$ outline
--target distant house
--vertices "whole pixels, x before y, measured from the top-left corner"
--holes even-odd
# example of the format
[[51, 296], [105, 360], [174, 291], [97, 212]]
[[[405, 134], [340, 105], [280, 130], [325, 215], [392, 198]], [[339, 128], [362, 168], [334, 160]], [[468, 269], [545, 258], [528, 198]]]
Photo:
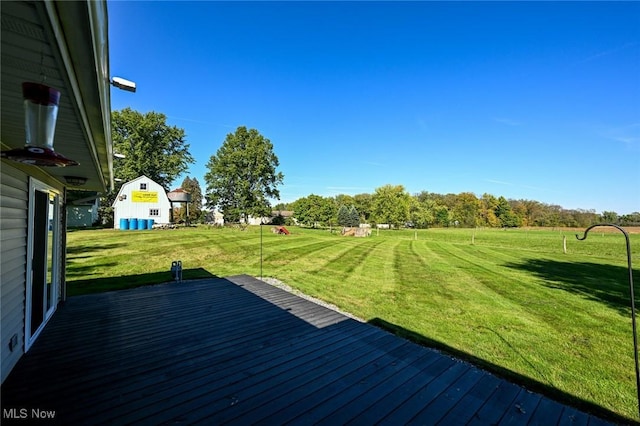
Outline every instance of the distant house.
[[66, 209], [66, 226], [71, 228], [76, 227], [90, 227], [98, 221], [99, 195], [94, 192], [93, 195], [89, 195], [79, 199], [68, 199]]
[[167, 196], [165, 189], [159, 184], [144, 175], [122, 185], [113, 203], [114, 215], [114, 229], [120, 229], [122, 221], [122, 219], [136, 219], [140, 220], [153, 219], [155, 224], [168, 224], [170, 221], [170, 216], [171, 204]]
[[284, 220], [289, 219], [296, 221], [293, 217], [294, 211], [276, 210], [271, 211], [271, 216], [267, 217], [257, 217], [249, 216], [248, 220], [248, 224], [250, 225], [271, 224], [274, 219], [281, 216]]
[[206, 223], [214, 225], [223, 226], [224, 224], [224, 215], [220, 212], [217, 210], [213, 210], [215, 211], [211, 211], [207, 212], [206, 217]]

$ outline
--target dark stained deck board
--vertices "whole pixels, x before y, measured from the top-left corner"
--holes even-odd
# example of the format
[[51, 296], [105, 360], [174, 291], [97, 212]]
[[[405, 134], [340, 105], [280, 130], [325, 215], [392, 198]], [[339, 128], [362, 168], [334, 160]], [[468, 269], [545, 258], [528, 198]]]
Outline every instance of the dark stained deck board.
[[473, 416], [479, 409], [494, 393], [499, 388], [500, 379], [490, 374], [484, 374], [480, 380], [466, 393], [442, 419], [438, 420], [437, 424], [441, 426], [466, 424], [471, 420]]
[[565, 406], [557, 425], [560, 426], [587, 426], [589, 422], [589, 418], [585, 416], [580, 415], [580, 412], [576, 409], [572, 407]]
[[205, 406], [210, 410], [221, 409], [237, 405], [241, 400], [238, 395], [244, 396], [243, 391], [250, 395], [257, 390], [257, 385], [261, 385], [266, 392], [270, 391], [270, 386], [274, 386], [286, 378], [288, 371], [292, 374], [301, 369], [312, 369], [333, 353], [350, 347], [354, 344], [359, 345], [361, 340], [381, 337], [372, 332], [352, 335], [345, 334], [342, 339], [318, 347], [314, 350], [302, 355], [295, 353], [262, 364], [250, 363], [233, 375], [223, 375], [218, 382], [205, 381], [196, 387], [192, 387], [189, 392], [174, 396], [164, 401], [165, 409], [162, 413], [156, 413], [152, 410], [149, 414], [139, 410], [125, 419], [135, 421], [144, 420], [145, 423], [153, 423], [164, 417], [167, 413], [172, 414], [191, 413], [192, 411]]
[[[246, 367], [253, 363], [266, 367], [276, 362], [293, 361], [288, 356], [293, 349], [298, 356], [317, 351], [323, 345], [327, 345], [331, 339], [336, 344], [341, 337], [341, 331], [335, 333], [315, 334], [310, 335], [296, 345], [262, 349], [259, 353], [249, 352], [235, 357], [231, 352], [227, 352], [232, 358], [225, 357], [221, 362], [228, 365], [231, 360], [231, 366], [221, 370], [215, 356], [210, 361], [205, 356], [202, 360], [188, 361], [193, 363], [191, 368], [183, 368], [183, 364], [179, 362], [174, 366], [167, 366], [167, 370], [158, 369], [146, 374], [142, 378], [129, 383], [119, 389], [119, 393], [110, 398], [116, 398], [121, 395], [129, 400], [129, 404], [113, 409], [112, 400], [105, 398], [102, 404], [93, 408], [99, 411], [108, 411], [104, 416], [124, 416], [133, 411], [138, 415], [142, 414], [140, 410], [160, 400], [166, 399], [175, 402], [181, 401], [184, 395], [192, 394], [197, 388], [204, 388], [203, 392], [213, 389], [217, 386], [222, 387], [233, 379], [240, 380], [244, 377]], [[154, 400], [147, 399], [147, 394], [154, 394]]]
[[[119, 370], [124, 370], [120, 376], [126, 377], [130, 374], [135, 374], [139, 367], [140, 361], [140, 357], [144, 357], [144, 368], [146, 370], [158, 360], [164, 361], [165, 366], [177, 362], [171, 358], [167, 358], [167, 351], [170, 347], [161, 347], [157, 351], [150, 350], [140, 353], [127, 352], [128, 358], [118, 357], [114, 360], [107, 358], [105, 363], [95, 364], [94, 366], [101, 368], [89, 371], [84, 375], [75, 377], [76, 379], [81, 380], [91, 386], [94, 380], [106, 375], [105, 380], [112, 379], [109, 369], [119, 366]], [[64, 387], [79, 386], [81, 383], [76, 382], [72, 383], [66, 383], [60, 384]], [[282, 330], [286, 333], [291, 333], [291, 328], [288, 324], [284, 324], [284, 328]], [[255, 322], [256, 327], [252, 330], [260, 330], [261, 322]], [[224, 339], [218, 341], [214, 341], [213, 344], [223, 344]], [[249, 340], [254, 339], [255, 333], [247, 336]], [[241, 345], [236, 341], [235, 350]], [[126, 367], [126, 362], [130, 364], [129, 368]], [[181, 358], [186, 354], [180, 354]], [[113, 378], [115, 381], [119, 378]]]
[[472, 367], [468, 364], [460, 362], [454, 362], [451, 366], [442, 373], [436, 376], [425, 385], [399, 405], [382, 420], [381, 424], [392, 425], [409, 424], [414, 417], [428, 404], [440, 399], [449, 385], [465, 375]]
[[2, 386], [2, 408], [25, 407], [55, 410], [59, 424], [89, 423], [94, 424], [220, 423], [239, 424], [410, 424], [533, 424], [591, 425], [608, 424], [592, 416], [541, 397], [467, 364], [428, 348], [421, 347], [248, 276], [164, 284], [102, 294], [73, 297], [61, 307], [27, 355], [23, 357]]
[[364, 412], [353, 418], [348, 424], [357, 424], [375, 419], [380, 421], [387, 417], [394, 410], [401, 405], [423, 387], [455, 366], [456, 361], [447, 357], [437, 357], [434, 363], [429, 365], [430, 368], [419, 371], [400, 386], [396, 388], [394, 392], [387, 394], [381, 402], [371, 406]]
[[547, 426], [552, 423], [558, 423], [563, 411], [564, 406], [552, 400], [543, 398], [540, 401], [528, 423], [531, 426]]
[[345, 375], [332, 378], [333, 380], [323, 377], [318, 384], [321, 388], [305, 388], [303, 392], [296, 392], [297, 401], [293, 402], [277, 412], [273, 411], [256, 423], [266, 425], [292, 423], [296, 420], [307, 424], [315, 423], [330, 413], [322, 410], [331, 406], [335, 411], [335, 401], [338, 397], [342, 400], [347, 400], [356, 396], [361, 393], [363, 388], [371, 386], [373, 382], [383, 379], [396, 372], [397, 359], [410, 359], [416, 352], [412, 345], [405, 343], [393, 349], [383, 352], [379, 358], [372, 362], [367, 363]]
[[[328, 386], [351, 375], [350, 380], [357, 380], [357, 372], [363, 368], [378, 363], [385, 353], [391, 353], [397, 350], [403, 343], [384, 338], [377, 341], [386, 348], [384, 349], [377, 348], [373, 345], [356, 351], [349, 348], [343, 353], [336, 354], [337, 356], [321, 366], [322, 368], [298, 371], [289, 379], [272, 388], [268, 382], [269, 392], [264, 392], [252, 389], [253, 398], [237, 405], [232, 412], [229, 410], [219, 417], [223, 422], [231, 420], [243, 424], [263, 421], [273, 413], [281, 414], [281, 420], [271, 424], [282, 424], [287, 418], [296, 417], [300, 410], [305, 410], [309, 407], [311, 402], [309, 398], [316, 394], [326, 392]], [[288, 392], [289, 396], [286, 400], [275, 398], [271, 391], [278, 393]], [[205, 416], [199, 415], [198, 420], [205, 420], [210, 413], [204, 411]], [[249, 409], [243, 407], [244, 402], [248, 403]]]
[[[345, 424], [354, 419], [359, 412], [368, 412], [371, 407], [378, 403], [382, 403], [387, 396], [393, 393], [411, 378], [420, 373], [422, 368], [426, 368], [440, 359], [440, 355], [434, 351], [414, 351], [412, 356], [404, 358], [397, 363], [398, 368], [394, 368], [385, 375], [376, 375], [375, 379], [370, 379], [366, 382], [352, 385], [352, 391], [341, 395], [341, 406], [334, 401], [326, 401], [318, 407], [311, 411], [312, 419], [319, 424], [330, 425]], [[303, 417], [307, 418], [306, 411]], [[313, 411], [318, 411], [317, 415]]]
[[414, 416], [410, 419], [409, 424], [435, 424], [448, 414], [448, 413], [483, 377], [488, 374], [480, 370], [471, 367], [464, 375], [444, 389], [437, 395], [431, 394], [431, 398], [427, 397], [426, 406]]
[[514, 425], [520, 425], [527, 424], [531, 418], [541, 400], [541, 395], [529, 391], [522, 388], [516, 397], [514, 405], [507, 411], [498, 424], [501, 426]]
[[511, 410], [516, 403], [516, 398], [522, 389], [518, 386], [506, 381], [501, 381], [494, 393], [492, 393], [478, 411], [474, 414], [472, 418], [467, 424], [474, 426], [485, 425], [489, 424], [493, 425], [498, 424], [499, 420], [505, 415], [506, 410], [499, 410], [495, 407], [508, 407], [507, 410]]

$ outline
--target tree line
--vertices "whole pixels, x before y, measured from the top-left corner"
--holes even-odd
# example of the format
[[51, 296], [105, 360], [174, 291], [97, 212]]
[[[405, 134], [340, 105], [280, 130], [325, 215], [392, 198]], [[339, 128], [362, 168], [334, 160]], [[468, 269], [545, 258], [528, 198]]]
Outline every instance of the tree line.
[[446, 227], [586, 227], [596, 223], [606, 222], [627, 226], [640, 225], [640, 212], [622, 215], [610, 211], [597, 214], [595, 210], [565, 209], [558, 205], [548, 204], [533, 200], [515, 200], [486, 193], [479, 197], [469, 191], [456, 194], [441, 194], [424, 191], [411, 196], [402, 185], [385, 185], [375, 189], [374, 194], [364, 193], [352, 196], [343, 194], [332, 197], [325, 197], [313, 194], [290, 203], [280, 203], [275, 206], [275, 210], [293, 210], [296, 221], [307, 226], [345, 226], [344, 218], [344, 211], [355, 210], [359, 216], [360, 223], [379, 224], [388, 224], [394, 227], [413, 227], [417, 228]]
[[[297, 221], [306, 226], [357, 226], [361, 223], [386, 224], [396, 227], [514, 227], [529, 226], [552, 227], [586, 227], [599, 222], [612, 223], [625, 226], [640, 225], [640, 211], [623, 216], [611, 211], [598, 214], [593, 210], [568, 209], [531, 200], [515, 200], [486, 193], [479, 197], [469, 191], [456, 194], [440, 194], [423, 191], [411, 196], [402, 185], [385, 185], [375, 189], [373, 194], [341, 195], [326, 197], [313, 194], [290, 203], [279, 203], [273, 208], [277, 210], [292, 210]], [[248, 216], [258, 217], [270, 215], [272, 208], [270, 200], [279, 200], [278, 186], [283, 183], [284, 175], [276, 170], [280, 163], [271, 142], [256, 130], [241, 126], [233, 133], [229, 133], [216, 153], [210, 157], [205, 175], [206, 191], [204, 195], [196, 178], [186, 177], [181, 187], [192, 194], [188, 217], [185, 205], [174, 211], [174, 220], [194, 223], [206, 220], [206, 213], [202, 208], [204, 204], [210, 209], [217, 209], [223, 213], [227, 222], [247, 222]], [[174, 180], [186, 171], [195, 158], [190, 154], [184, 130], [166, 123], [166, 116], [156, 112], [142, 113], [126, 108], [112, 113], [112, 135], [115, 157], [113, 166], [116, 183], [114, 190], [102, 195], [101, 224], [108, 225], [113, 219], [112, 204], [122, 184], [144, 174], [168, 190]]]

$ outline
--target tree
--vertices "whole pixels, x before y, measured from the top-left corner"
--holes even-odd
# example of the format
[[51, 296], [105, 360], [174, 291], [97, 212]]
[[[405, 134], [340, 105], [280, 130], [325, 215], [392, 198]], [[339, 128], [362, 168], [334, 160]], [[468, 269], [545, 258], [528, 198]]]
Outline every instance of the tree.
[[497, 198], [491, 194], [485, 193], [480, 200], [480, 225], [484, 226], [493, 227], [498, 227], [500, 223], [498, 218], [496, 217], [495, 212], [498, 202]]
[[334, 200], [330, 198], [325, 198], [318, 195], [312, 194], [306, 197], [296, 200], [293, 204], [294, 214], [299, 223], [309, 226], [315, 227], [318, 225], [330, 224], [336, 215], [336, 208]]
[[106, 226], [112, 226], [113, 220], [113, 211], [111, 207], [122, 184], [143, 175], [148, 177], [168, 190], [173, 181], [181, 174], [187, 171], [189, 164], [194, 163], [194, 159], [189, 152], [189, 146], [185, 141], [185, 134], [183, 129], [168, 125], [164, 114], [153, 112], [143, 114], [128, 108], [118, 111], [112, 111], [111, 124], [113, 147], [114, 153], [118, 154], [114, 162], [114, 175], [118, 180], [113, 191], [106, 192], [101, 199], [99, 214], [99, 221]]
[[617, 213], [612, 211], [603, 211], [601, 215], [601, 220], [606, 223], [618, 224], [617, 223], [619, 219], [619, 218]]
[[195, 178], [186, 177], [183, 181], [181, 187], [185, 191], [191, 195], [191, 200], [188, 204], [189, 217], [187, 221], [186, 212], [186, 205], [181, 205], [177, 213], [177, 217], [188, 222], [198, 222], [202, 217], [202, 203], [203, 197], [200, 185], [197, 179]]
[[411, 196], [405, 190], [404, 186], [400, 185], [387, 185], [377, 188], [372, 198], [372, 215], [377, 224], [388, 224], [398, 226], [408, 221], [410, 216], [410, 206]]
[[208, 171], [205, 175], [207, 190], [206, 198], [210, 207], [217, 207], [225, 215], [225, 219], [243, 219], [247, 222], [249, 216], [264, 216], [270, 214], [271, 210], [269, 199], [279, 199], [279, 192], [277, 186], [283, 182], [284, 177], [282, 173], [276, 171], [279, 161], [273, 150], [273, 144], [255, 129], [249, 129], [242, 126], [237, 128], [236, 132], [228, 134], [220, 149], [212, 156], [207, 164]]
[[350, 206], [354, 204], [354, 197], [350, 195], [344, 194], [340, 194], [335, 196], [335, 202], [337, 206], [345, 205], [346, 206]]
[[350, 226], [349, 224], [350, 222], [349, 211], [348, 207], [343, 204], [338, 210], [337, 215], [337, 222], [339, 226], [344, 226], [342, 227]]
[[502, 227], [516, 227], [519, 225], [517, 216], [513, 212], [511, 206], [507, 200], [501, 195], [498, 199], [498, 203], [495, 210], [495, 215], [499, 220]]
[[367, 223], [370, 219], [371, 215], [371, 209], [372, 201], [371, 203], [372, 198], [371, 194], [365, 193], [361, 193], [363, 194], [358, 194], [354, 196], [354, 206], [359, 213], [360, 214], [360, 218], [363, 223]]
[[189, 164], [194, 163], [194, 159], [189, 152], [189, 145], [185, 141], [185, 133], [183, 129], [166, 124], [166, 115], [155, 112], [143, 114], [128, 108], [118, 111], [112, 111], [112, 136], [114, 153], [121, 155], [125, 158], [116, 158], [114, 162], [114, 176], [125, 182], [144, 175], [156, 182], [168, 190], [173, 181], [181, 174], [187, 171]]
[[468, 192], [463, 192], [458, 195], [453, 207], [453, 216], [454, 220], [458, 221], [461, 226], [466, 227], [475, 227], [479, 218], [480, 203], [475, 194]]
[[449, 227], [450, 224], [452, 219], [449, 211], [447, 207], [442, 205], [438, 207], [437, 207], [435, 211], [435, 222], [442, 226], [447, 227]]
[[356, 208], [352, 205], [349, 210], [348, 216], [349, 220], [348, 221], [348, 226], [353, 227], [359, 227], [360, 223], [360, 216]]
[[619, 221], [620, 225], [625, 226], [640, 226], [640, 212], [632, 212], [632, 213], [620, 216]]
[[273, 206], [273, 210], [282, 211], [287, 211], [292, 210], [292, 203], [287, 203], [279, 202]]
[[435, 222], [435, 214], [436, 206], [434, 201], [428, 198], [422, 198], [422, 202], [419, 195], [411, 197], [410, 210], [410, 220], [416, 228], [427, 228]]

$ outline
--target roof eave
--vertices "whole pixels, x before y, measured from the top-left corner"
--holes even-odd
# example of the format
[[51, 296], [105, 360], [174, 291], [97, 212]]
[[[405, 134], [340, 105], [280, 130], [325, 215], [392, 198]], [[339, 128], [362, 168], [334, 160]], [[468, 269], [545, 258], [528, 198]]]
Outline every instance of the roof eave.
[[[111, 137], [111, 121], [108, 31], [108, 18], [106, 1], [86, 1], [58, 2], [46, 0], [44, 5], [72, 90], [72, 96], [85, 133], [85, 140], [100, 180], [94, 189], [101, 191], [114, 189], [113, 170], [113, 145]], [[73, 37], [65, 37], [65, 34], [73, 34]]]

